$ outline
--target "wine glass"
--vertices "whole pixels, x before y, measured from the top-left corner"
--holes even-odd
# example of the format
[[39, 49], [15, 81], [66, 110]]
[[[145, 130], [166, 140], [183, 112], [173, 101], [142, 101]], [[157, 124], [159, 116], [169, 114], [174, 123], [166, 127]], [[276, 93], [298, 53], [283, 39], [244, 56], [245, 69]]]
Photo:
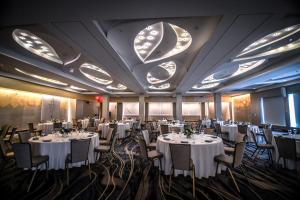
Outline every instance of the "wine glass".
[[288, 134], [291, 135], [292, 134], [292, 130], [290, 129], [288, 129]]
[[294, 135], [297, 134], [297, 129], [295, 128], [294, 127], [293, 132]]

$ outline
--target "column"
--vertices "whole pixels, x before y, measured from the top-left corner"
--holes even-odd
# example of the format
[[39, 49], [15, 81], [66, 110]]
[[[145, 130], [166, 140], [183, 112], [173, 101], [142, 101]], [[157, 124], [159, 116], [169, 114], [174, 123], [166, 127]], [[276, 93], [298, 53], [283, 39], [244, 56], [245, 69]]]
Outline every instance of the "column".
[[222, 120], [222, 115], [221, 100], [221, 94], [219, 93], [214, 93], [214, 104], [215, 118], [218, 120]]
[[144, 95], [140, 95], [139, 98], [139, 117], [141, 121], [141, 122], [145, 121], [145, 97]]
[[181, 94], [177, 94], [176, 97], [176, 119], [182, 121], [182, 96]]
[[122, 117], [123, 111], [123, 104], [118, 102], [117, 105], [117, 120], [120, 121], [123, 119], [123, 115]]
[[102, 110], [102, 117], [106, 119], [104, 120], [109, 120], [109, 96], [107, 95], [103, 95]]
[[201, 102], [201, 119], [205, 119], [206, 115], [205, 110], [206, 109], [205, 106], [205, 102]]

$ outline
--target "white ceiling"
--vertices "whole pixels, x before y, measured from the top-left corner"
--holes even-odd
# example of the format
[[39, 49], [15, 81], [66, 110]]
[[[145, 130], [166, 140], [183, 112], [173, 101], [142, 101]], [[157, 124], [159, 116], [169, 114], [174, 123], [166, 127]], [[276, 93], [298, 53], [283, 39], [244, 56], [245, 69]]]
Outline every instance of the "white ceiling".
[[[0, 75], [60, 88], [61, 87], [31, 78], [14, 70], [16, 66], [25, 71], [54, 79], [101, 94], [120, 95], [124, 96], [144, 94], [149, 95], [172, 95], [179, 94], [188, 95], [194, 85], [199, 83], [210, 74], [232, 67], [232, 61], [245, 47], [266, 35], [286, 27], [300, 23], [300, 10], [296, 1], [275, 0], [259, 1], [236, 1], [232, 0], [224, 1], [215, 0], [205, 1], [179, 1], [175, 2], [171, 0], [159, 1], [132, 0], [128, 1], [115, 1], [109, 0], [89, 3], [68, 1], [58, 3], [37, 1], [29, 2], [11, 1], [6, 5], [1, 6], [0, 37]], [[138, 58], [133, 49], [133, 42], [136, 35], [147, 26], [161, 21], [182, 27], [192, 35], [192, 45], [185, 51], [179, 54], [157, 62], [145, 64]], [[300, 55], [298, 49], [272, 57], [268, 57], [267, 61], [257, 68], [239, 76], [223, 81], [219, 86], [207, 92], [219, 92], [223, 93], [246, 90], [253, 90], [263, 87], [283, 82], [299, 80], [299, 76], [292, 75], [300, 69]], [[67, 61], [80, 54], [79, 59], [67, 65], [62, 65], [45, 59], [29, 52], [16, 43], [12, 38], [11, 33], [16, 28], [25, 29], [42, 38], [52, 46], [61, 58]], [[148, 72], [163, 62], [174, 61], [177, 65], [175, 75], [162, 84], [170, 82], [171, 88], [157, 92], [150, 89], [146, 77]], [[80, 65], [86, 62], [91, 63], [100, 67], [111, 75], [114, 85], [121, 83], [129, 88], [124, 91], [114, 91], [88, 79], [79, 72]], [[278, 79], [278, 75], [289, 73], [286, 77]], [[171, 36], [165, 39], [167, 43], [172, 40]]]

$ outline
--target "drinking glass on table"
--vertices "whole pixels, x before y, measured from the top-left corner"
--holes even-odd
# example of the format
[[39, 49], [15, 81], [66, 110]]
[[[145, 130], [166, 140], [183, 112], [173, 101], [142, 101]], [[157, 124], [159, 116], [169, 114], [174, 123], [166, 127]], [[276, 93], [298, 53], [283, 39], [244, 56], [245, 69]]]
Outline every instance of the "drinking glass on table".
[[293, 132], [294, 135], [297, 134], [297, 129], [295, 128], [294, 127]]
[[288, 134], [291, 135], [292, 134], [292, 130], [290, 129], [288, 129]]

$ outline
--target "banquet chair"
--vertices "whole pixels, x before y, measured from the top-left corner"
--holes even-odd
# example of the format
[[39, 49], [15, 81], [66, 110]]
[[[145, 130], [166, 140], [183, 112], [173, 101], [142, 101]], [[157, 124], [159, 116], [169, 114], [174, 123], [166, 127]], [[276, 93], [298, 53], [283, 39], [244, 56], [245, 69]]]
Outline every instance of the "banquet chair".
[[138, 141], [140, 149], [140, 157], [144, 158], [150, 161], [151, 161], [152, 165], [154, 165], [154, 160], [159, 160], [160, 168], [160, 170], [162, 170], [161, 159], [163, 156], [163, 154], [155, 150], [148, 151], [147, 148], [146, 142], [143, 137], [138, 137]]
[[204, 128], [203, 131], [204, 129], [204, 134], [214, 135], [214, 129], [210, 128]]
[[157, 139], [157, 138], [160, 133], [160, 132], [157, 128], [156, 122], [152, 122], [151, 124], [150, 122], [151, 130], [151, 134], [154, 135], [155, 139], [156, 141]]
[[91, 118], [90, 117], [88, 127], [95, 127], [95, 119]]
[[183, 170], [192, 171], [193, 187], [193, 198], [195, 198], [195, 167], [191, 158], [191, 145], [187, 144], [174, 144], [170, 143], [169, 145], [170, 149], [172, 163], [171, 172], [169, 179], [169, 193], [171, 188], [172, 175], [174, 175], [174, 171], [175, 169], [179, 170]]
[[105, 118], [103, 117], [101, 117], [100, 120], [99, 124], [100, 123], [104, 123], [105, 122]]
[[156, 143], [152, 142], [151, 144], [148, 130], [143, 130], [141, 131], [144, 139], [146, 143], [148, 149], [152, 150], [156, 149]]
[[284, 168], [286, 168], [286, 159], [296, 160], [294, 161], [300, 160], [300, 153], [297, 153], [296, 148], [296, 143], [295, 139], [283, 137], [281, 136], [277, 136], [276, 135], [275, 140], [277, 147], [279, 156], [278, 157], [277, 163], [279, 162], [280, 158], [282, 158], [284, 163]]
[[191, 129], [191, 124], [184, 124], [184, 130], [189, 129]]
[[20, 168], [34, 169], [35, 170], [31, 180], [27, 189], [27, 192], [29, 192], [37, 172], [40, 165], [45, 164], [45, 165], [47, 172], [47, 179], [48, 177], [49, 157], [48, 155], [44, 155], [32, 156], [31, 145], [28, 143], [16, 143], [12, 145], [12, 146], [17, 167]]
[[267, 144], [272, 144], [272, 139], [273, 135], [272, 134], [272, 130], [270, 129], [263, 129], [263, 133], [262, 131], [264, 139], [265, 140]]
[[165, 134], [169, 133], [169, 126], [166, 124], [162, 124], [160, 125], [161, 133], [161, 134]]
[[[248, 135], [237, 133], [235, 136], [235, 144], [242, 142], [246, 142], [247, 136]], [[224, 146], [224, 150], [225, 154], [230, 155], [234, 155], [235, 150], [235, 146], [233, 147], [228, 146]]]
[[9, 129], [12, 127], [9, 125], [3, 125], [1, 128], [2, 132], [0, 138], [1, 139], [5, 138], [9, 131]]
[[109, 145], [101, 145], [101, 142], [100, 145], [94, 148], [95, 160], [97, 160], [99, 154], [99, 159], [101, 158], [102, 154], [109, 153], [113, 150], [117, 140], [118, 134], [117, 135], [116, 131], [112, 131], [112, 135], [110, 141], [109, 140]]
[[5, 138], [3, 138], [3, 141], [6, 143], [10, 143], [11, 145], [13, 138], [14, 134], [15, 135], [17, 128], [15, 127], [13, 127], [9, 136], [10, 137], [6, 137], [8, 136], [7, 134]]
[[173, 132], [177, 133], [181, 132], [181, 128], [179, 127], [171, 127], [170, 130], [171, 128], [171, 132]]
[[225, 154], [218, 155], [214, 157], [215, 162], [217, 162], [215, 176], [217, 176], [218, 168], [219, 164], [225, 165], [230, 174], [230, 175], [233, 180], [235, 186], [239, 193], [240, 191], [240, 190], [232, 173], [231, 169], [238, 168], [240, 168], [243, 174], [246, 176], [244, 172], [242, 161], [246, 144], [244, 141], [235, 144], [235, 150], [233, 156], [223, 155]]
[[73, 129], [74, 128], [78, 127], [77, 126], [77, 119], [72, 118]]
[[22, 132], [18, 132], [20, 143], [27, 143], [28, 141], [32, 136], [30, 132], [28, 131], [20, 131]]
[[87, 131], [90, 132], [97, 132], [97, 127], [87, 127]]
[[109, 128], [108, 133], [106, 139], [102, 140], [99, 140], [99, 143], [102, 145], [107, 145], [105, 146], [109, 145], [111, 140], [114, 133], [115, 131], [116, 133], [116, 129], [112, 128]]
[[247, 135], [248, 125], [237, 125], [238, 131], [240, 134], [244, 134]]
[[[272, 152], [273, 148], [274, 150], [274, 146], [272, 144], [268, 143], [264, 144], [260, 144], [257, 142], [255, 133], [251, 130], [250, 131], [252, 136], [253, 142], [254, 140], [255, 146], [256, 148], [251, 156], [253, 159], [254, 161], [258, 155], [259, 154], [261, 150], [267, 150], [269, 159], [272, 163], [273, 165]], [[254, 159], [253, 157], [254, 155]]]
[[9, 149], [8, 147], [2, 139], [0, 139], [1, 155], [5, 160], [9, 160], [14, 158], [14, 152], [10, 150]]
[[28, 122], [28, 131], [34, 135], [35, 135], [37, 131], [36, 130], [34, 127], [34, 125], [31, 121], [29, 124]]
[[54, 122], [53, 125], [53, 129], [56, 131], [60, 131], [58, 130], [62, 129], [62, 122]]
[[88, 139], [83, 139], [75, 140], [71, 140], [71, 153], [68, 154], [65, 161], [65, 168], [67, 171], [67, 185], [69, 185], [69, 164], [81, 162], [85, 162], [85, 165], [88, 165], [90, 180], [91, 178], [91, 172], [90, 165], [88, 157], [90, 144], [91, 139], [90, 138]]
[[228, 140], [229, 134], [228, 132], [223, 132], [221, 131], [221, 127], [219, 123], [215, 123], [215, 127], [217, 135], [220, 136], [221, 136], [222, 139], [227, 140]]

